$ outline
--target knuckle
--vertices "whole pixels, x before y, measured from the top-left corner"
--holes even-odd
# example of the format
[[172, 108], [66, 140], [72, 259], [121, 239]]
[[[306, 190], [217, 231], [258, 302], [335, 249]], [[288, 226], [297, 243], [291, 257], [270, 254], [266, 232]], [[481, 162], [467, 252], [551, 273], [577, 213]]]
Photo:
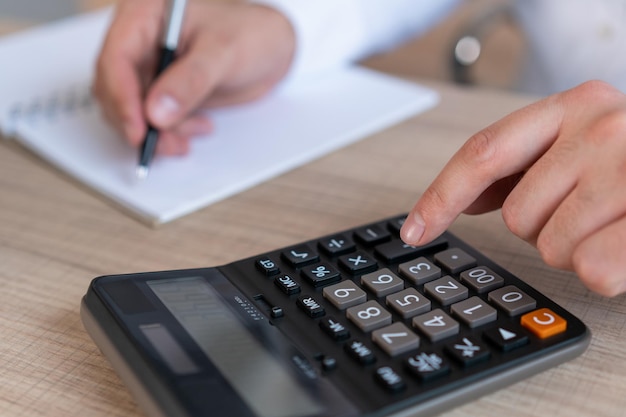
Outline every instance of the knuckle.
[[522, 217], [518, 215], [518, 208], [507, 199], [504, 202], [501, 208], [501, 214], [504, 222], [507, 228], [515, 235], [523, 239], [524, 240], [528, 240], [530, 237], [524, 227], [521, 221]]
[[609, 142], [617, 140], [618, 141], [624, 141], [624, 132], [626, 132], [626, 109], [622, 108], [616, 108], [604, 114], [600, 117], [596, 119], [585, 133], [583, 137], [585, 142], [595, 145], [605, 145]]
[[588, 95], [592, 97], [597, 97], [601, 99], [608, 95], [615, 95], [616, 89], [608, 83], [604, 81], [595, 79], [584, 82], [577, 87], [569, 91], [578, 90], [583, 94]]
[[465, 155], [470, 164], [480, 166], [484, 164], [488, 165], [497, 159], [496, 133], [492, 127], [488, 127], [473, 135], [466, 143], [464, 147]]
[[562, 96], [568, 100], [578, 101], [583, 100], [586, 102], [596, 103], [605, 103], [611, 101], [620, 99], [621, 93], [615, 88], [606, 82], [599, 80], [590, 80], [562, 93]]
[[581, 133], [583, 142], [596, 145], [603, 144], [611, 140], [623, 140], [623, 133], [626, 129], [626, 107], [623, 93], [606, 82], [598, 80], [590, 80], [558, 95], [565, 103], [571, 105], [571, 108], [582, 108], [578, 103], [585, 102], [584, 113], [574, 112], [571, 117], [587, 119], [587, 127], [583, 129]]
[[552, 267], [564, 269], [568, 266], [568, 262], [563, 256], [560, 250], [560, 247], [553, 237], [546, 233], [540, 233], [537, 239], [536, 247], [545, 263]]
[[422, 203], [420, 208], [423, 213], [425, 217], [429, 217], [431, 214], [435, 214], [441, 212], [443, 208], [447, 207], [448, 200], [445, 193], [438, 187], [434, 186], [430, 186], [425, 190], [421, 199], [421, 203]]
[[[605, 297], [613, 297], [618, 295], [623, 292], [622, 287], [619, 281], [616, 282], [615, 270], [611, 269], [611, 272], [607, 272], [607, 269], [599, 267], [599, 262], [597, 258], [583, 249], [578, 248], [574, 253], [572, 257], [573, 268], [576, 273], [585, 286], [590, 290]], [[621, 279], [626, 280], [626, 276]]]

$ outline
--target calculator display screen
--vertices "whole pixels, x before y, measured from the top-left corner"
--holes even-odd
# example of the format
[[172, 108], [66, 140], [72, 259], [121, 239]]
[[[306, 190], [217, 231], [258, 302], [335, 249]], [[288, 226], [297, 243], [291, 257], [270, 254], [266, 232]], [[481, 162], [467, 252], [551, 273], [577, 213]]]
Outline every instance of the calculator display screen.
[[[216, 290], [202, 277], [192, 277], [183, 279], [147, 281], [149, 287], [234, 388], [238, 394], [259, 417], [273, 416], [278, 417], [299, 417], [317, 414], [323, 410], [302, 387], [279, 360], [267, 350], [223, 301]], [[281, 400], [276, 402], [277, 393]]]

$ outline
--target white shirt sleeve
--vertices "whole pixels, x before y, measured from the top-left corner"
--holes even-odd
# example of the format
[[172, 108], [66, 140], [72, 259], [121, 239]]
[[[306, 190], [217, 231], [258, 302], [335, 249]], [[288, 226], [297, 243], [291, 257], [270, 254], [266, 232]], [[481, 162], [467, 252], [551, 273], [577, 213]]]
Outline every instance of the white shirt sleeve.
[[606, 81], [626, 93], [626, 24], [626, 2], [622, 0], [596, 0], [592, 2], [585, 0], [525, 0], [513, 2], [515, 15], [526, 36], [526, 58], [520, 79], [520, 89], [534, 94], [550, 94], [571, 88], [587, 80], [598, 79]]
[[321, 72], [333, 67], [354, 62], [375, 53], [383, 51], [423, 32], [439, 22], [459, 0], [275, 0], [251, 0], [251, 2], [275, 8], [286, 16], [293, 25], [296, 35], [296, 53], [288, 77], [298, 77]]

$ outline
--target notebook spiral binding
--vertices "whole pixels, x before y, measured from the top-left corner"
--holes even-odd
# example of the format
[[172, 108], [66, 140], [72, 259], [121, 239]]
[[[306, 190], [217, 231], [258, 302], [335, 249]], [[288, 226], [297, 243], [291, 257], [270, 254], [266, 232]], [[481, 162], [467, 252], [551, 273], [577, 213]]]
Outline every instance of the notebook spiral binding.
[[10, 108], [5, 129], [9, 135], [14, 133], [20, 123], [34, 124], [39, 122], [43, 119], [49, 122], [57, 119], [63, 115], [67, 115], [82, 111], [89, 109], [95, 105], [95, 100], [91, 92], [90, 86], [82, 84], [62, 90], [55, 91], [44, 97], [39, 97], [23, 102], [16, 103]]

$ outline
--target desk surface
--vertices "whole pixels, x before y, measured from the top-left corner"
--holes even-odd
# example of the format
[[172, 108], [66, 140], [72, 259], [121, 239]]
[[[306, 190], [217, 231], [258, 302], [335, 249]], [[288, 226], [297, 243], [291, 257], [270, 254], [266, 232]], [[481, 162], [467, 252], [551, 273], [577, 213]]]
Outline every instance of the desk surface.
[[[526, 97], [479, 89], [467, 90], [444, 84], [429, 84], [440, 91], [443, 99], [437, 108], [245, 192], [154, 230], [147, 228], [11, 142], [0, 142], [0, 361], [0, 416], [141, 416], [131, 396], [85, 332], [79, 317], [79, 302], [92, 278], [104, 274], [198, 267], [217, 265], [408, 210], [446, 161], [471, 133], [531, 100]], [[588, 350], [579, 358], [449, 412], [445, 416], [626, 416], [626, 298], [605, 299], [587, 291], [574, 275], [546, 267], [533, 248], [509, 234], [497, 213], [473, 217], [463, 216], [452, 226], [451, 230], [579, 316], [591, 329], [594, 337]]]

